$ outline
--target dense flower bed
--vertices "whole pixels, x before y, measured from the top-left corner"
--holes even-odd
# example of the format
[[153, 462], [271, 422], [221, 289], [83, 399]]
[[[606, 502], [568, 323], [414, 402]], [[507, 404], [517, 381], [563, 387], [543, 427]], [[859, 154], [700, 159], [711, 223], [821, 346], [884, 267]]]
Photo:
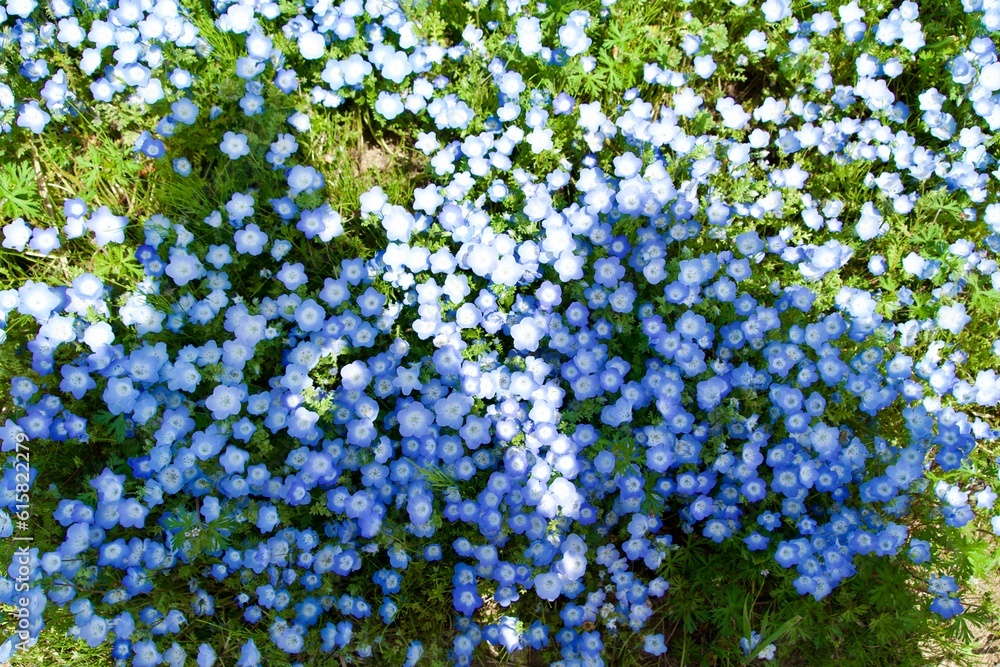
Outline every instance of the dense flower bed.
[[[0, 326], [26, 332], [31, 373], [14, 377], [9, 393], [16, 412], [0, 429], [4, 450], [112, 433], [122, 454], [88, 482], [92, 493], [63, 498], [54, 511], [62, 542], [15, 559], [0, 585], [0, 602], [26, 611], [22, 631], [0, 647], [0, 663], [34, 642], [52, 605], [69, 607], [80, 639], [138, 667], [215, 663], [219, 645], [176, 637], [192, 618], [234, 613], [263, 630], [239, 648], [238, 666], [258, 666], [273, 646], [291, 657], [316, 650], [365, 659], [377, 651], [378, 626], [394, 624], [407, 577], [447, 578], [455, 617], [454, 664], [468, 664], [481, 642], [514, 650], [558, 645], [564, 665], [603, 664], [603, 640], [620, 627], [643, 633], [647, 653], [666, 653], [666, 637], [643, 629], [670, 585], [659, 570], [680, 535], [693, 533], [773, 555], [773, 568], [794, 571], [797, 592], [821, 600], [856, 572], [856, 557], [872, 554], [925, 564], [931, 611], [947, 619], [963, 611], [955, 579], [933, 569], [934, 544], [910, 535], [913, 503], [961, 529], [996, 498], [988, 486], [976, 494], [943, 478], [998, 432], [985, 411], [1000, 401], [994, 356], [962, 350], [963, 331], [995, 306], [984, 294], [999, 287], [1000, 215], [990, 149], [1000, 122], [1000, 64], [992, 35], [1000, 26], [998, 3], [963, 0], [972, 29], [933, 87], [918, 86], [926, 9], [909, 0], [882, 10], [856, 3], [796, 10], [785, 0], [740, 7], [752, 28], [729, 45], [683, 16], [677, 62], [643, 61], [640, 81], [592, 81], [614, 60], [603, 26], [615, 4], [470, 6], [468, 26], [453, 40], [411, 20], [419, 9], [387, 0], [304, 3], [217, 2], [212, 11], [171, 0], [78, 3], [8, 0], [0, 12], [6, 80], [0, 87], [5, 142], [34, 133], [52, 137], [115, 104], [136, 110], [135, 156], [176, 180], [228, 170], [244, 179], [240, 190], [215, 193], [209, 215], [156, 213], [130, 220], [112, 202], [66, 197], [59, 220], [7, 220], [2, 247], [46, 258], [125, 245], [142, 267], [142, 279], [123, 286], [80, 271], [63, 285], [30, 281], [0, 293]], [[317, 117], [351, 106], [370, 108], [374, 121], [409, 134], [429, 170], [404, 198], [373, 187], [339, 210], [326, 199], [329, 165], [301, 148]], [[807, 73], [798, 88], [749, 104], [754, 91], [697, 92], [717, 71], [749, 63]], [[960, 224], [934, 253], [892, 254], [926, 205], [952, 210]], [[13, 536], [26, 486], [12, 464], [3, 472], [0, 536]], [[860, 193], [831, 190], [827, 172], [856, 166]], [[230, 89], [200, 88], [200, 71], [222, 64]], [[342, 242], [363, 233], [383, 244], [353, 255]], [[406, 665], [420, 662], [423, 638], [409, 637]], [[554, 604], [560, 623], [538, 621], [538, 602]], [[755, 632], [743, 649], [774, 656]], [[574, 96], [557, 87], [561, 71], [572, 73]]]

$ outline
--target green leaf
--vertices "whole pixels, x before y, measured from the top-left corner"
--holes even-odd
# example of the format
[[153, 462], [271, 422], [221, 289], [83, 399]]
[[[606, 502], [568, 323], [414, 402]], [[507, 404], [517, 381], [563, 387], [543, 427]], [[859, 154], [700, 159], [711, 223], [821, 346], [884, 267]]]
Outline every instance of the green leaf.
[[[786, 621], [773, 632], [762, 639], [744, 660], [743, 664], [748, 665], [766, 648], [777, 641], [791, 630], [796, 625], [803, 620], [803, 616], [797, 615]], [[762, 625], [762, 630], [766, 629]]]
[[97, 413], [92, 420], [97, 425], [104, 427], [105, 432], [116, 442], [120, 444], [124, 442], [126, 437], [126, 430], [125, 415], [121, 414], [116, 416], [105, 410]]
[[0, 166], [0, 210], [4, 217], [14, 218], [19, 217], [31, 218], [40, 214], [41, 208], [34, 168], [29, 164], [23, 163], [10, 163]]

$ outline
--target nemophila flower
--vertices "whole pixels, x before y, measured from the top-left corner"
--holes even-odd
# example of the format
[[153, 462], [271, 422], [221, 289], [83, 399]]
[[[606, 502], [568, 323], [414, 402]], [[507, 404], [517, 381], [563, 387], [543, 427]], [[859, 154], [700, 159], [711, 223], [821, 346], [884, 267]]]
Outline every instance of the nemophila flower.
[[291, 291], [307, 283], [308, 279], [305, 273], [303, 263], [298, 263], [292, 264], [284, 261], [281, 269], [275, 276], [286, 288]]
[[299, 83], [296, 72], [291, 69], [278, 69], [275, 74], [273, 83], [283, 94], [288, 95], [298, 89]]
[[251, 223], [236, 232], [234, 236], [236, 243], [236, 250], [241, 254], [249, 254], [253, 256], [259, 256], [263, 251], [263, 247], [267, 243], [268, 239], [267, 235], [261, 231], [260, 227], [255, 224]]
[[551, 602], [556, 600], [562, 592], [563, 584], [559, 577], [553, 573], [544, 573], [536, 576], [533, 583], [536, 592], [541, 599]]
[[161, 654], [157, 651], [155, 643], [149, 639], [145, 641], [135, 642], [132, 646], [133, 656], [132, 663], [138, 667], [152, 667], [161, 663], [162, 658]]
[[553, 137], [553, 129], [537, 127], [525, 136], [525, 140], [529, 145], [533, 153], [537, 154], [553, 148], [552, 135]]
[[4, 239], [1, 246], [12, 250], [23, 251], [31, 238], [33, 230], [22, 218], [17, 218], [3, 227]]
[[239, 222], [254, 215], [254, 199], [252, 195], [236, 192], [226, 204], [226, 211], [231, 221]]
[[222, 141], [219, 145], [220, 151], [227, 155], [232, 160], [236, 160], [250, 153], [247, 136], [241, 133], [235, 133], [231, 131], [227, 131], [224, 135]]
[[311, 193], [323, 187], [325, 183], [324, 177], [318, 171], [311, 167], [296, 165], [290, 169], [286, 177], [289, 188], [289, 197], [295, 197], [302, 192]]
[[108, 206], [100, 206], [85, 222], [85, 226], [94, 233], [96, 244], [102, 247], [110, 243], [123, 243], [125, 239], [124, 232], [129, 220], [123, 216], [114, 216]]
[[703, 79], [707, 79], [711, 77], [717, 69], [717, 65], [711, 55], [706, 55], [702, 56], [695, 56], [693, 60], [695, 74]]
[[1000, 63], [994, 62], [983, 67], [980, 70], [978, 78], [976, 82], [978, 86], [992, 93], [1000, 89]]
[[320, 208], [311, 211], [307, 210], [302, 212], [300, 220], [295, 227], [309, 239], [318, 238], [325, 243], [330, 242], [333, 238], [341, 236], [344, 232], [341, 215], [327, 204], [323, 204]]
[[179, 286], [183, 286], [194, 280], [200, 279], [206, 274], [203, 266], [198, 258], [179, 248], [171, 248], [170, 256], [170, 260], [164, 272], [168, 276]]
[[62, 246], [59, 241], [59, 232], [55, 229], [42, 229], [36, 228], [32, 230], [32, 235], [29, 247], [40, 254], [47, 255], [54, 250]]
[[889, 227], [883, 220], [881, 213], [874, 206], [871, 202], [867, 202], [863, 205], [860, 218], [856, 226], [856, 230], [859, 237], [864, 241], [868, 241], [887, 232]]
[[404, 106], [402, 100], [398, 94], [381, 91], [375, 103], [375, 110], [382, 116], [388, 120], [392, 120], [399, 116], [404, 110]]
[[923, 279], [928, 279], [934, 276], [937, 272], [939, 265], [937, 262], [927, 260], [915, 252], [910, 252], [903, 260], [902, 264], [905, 271], [918, 278]]
[[958, 591], [958, 586], [953, 576], [944, 575], [933, 575], [928, 581], [928, 591], [935, 595], [942, 596], [946, 596]]
[[539, 342], [544, 333], [538, 323], [532, 318], [525, 318], [516, 324], [511, 326], [510, 332], [514, 342], [515, 349], [524, 350], [532, 352], [538, 349]]
[[542, 36], [540, 22], [539, 18], [533, 17], [523, 16], [518, 18], [516, 25], [516, 37], [518, 48], [526, 55], [537, 55], [542, 49]]
[[198, 106], [188, 98], [182, 98], [171, 104], [171, 117], [175, 122], [193, 126], [198, 116], [199, 110]]
[[192, 170], [192, 166], [189, 160], [183, 157], [172, 159], [172, 167], [177, 174], [183, 177], [189, 176]]
[[798, 268], [806, 280], [819, 280], [829, 273], [843, 267], [850, 259], [854, 253], [853, 249], [840, 243], [836, 240], [829, 240], [822, 246], [805, 246], [805, 253], [807, 261], [800, 263]]
[[240, 411], [242, 407], [242, 401], [246, 393], [236, 387], [230, 387], [222, 385], [217, 385], [210, 396], [206, 401], [205, 405], [212, 413], [213, 418], [217, 420], [222, 420], [228, 417], [237, 415]]
[[302, 57], [307, 60], [316, 60], [322, 57], [325, 52], [326, 46], [324, 36], [318, 33], [312, 31], [308, 31], [298, 36], [297, 40], [299, 52]]
[[294, 219], [299, 212], [299, 208], [290, 197], [284, 197], [277, 199], [272, 199], [270, 203], [275, 213], [283, 220], [288, 221]]
[[239, 659], [236, 663], [238, 667], [259, 667], [261, 658], [261, 655], [253, 639], [250, 639], [242, 645]]
[[723, 125], [732, 129], [739, 129], [744, 127], [751, 118], [751, 115], [747, 113], [744, 109], [731, 98], [721, 98], [717, 103], [716, 108], [722, 116], [723, 120]]
[[766, 34], [757, 30], [752, 30], [744, 39], [744, 43], [752, 53], [759, 53], [763, 51], [767, 48], [767, 43]]
[[40, 108], [37, 102], [32, 100], [21, 107], [16, 123], [18, 127], [25, 128], [36, 134], [41, 134], [52, 118], [50, 114]]
[[0, 84], [0, 109], [7, 110], [13, 109], [15, 105], [15, 98], [12, 89], [7, 84]]
[[663, 634], [656, 634], [654, 635], [646, 635], [644, 638], [644, 651], [653, 655], [660, 656], [667, 652], [667, 649]]
[[575, 10], [570, 13], [565, 22], [558, 32], [560, 43], [566, 50], [567, 55], [571, 57], [585, 52], [593, 42], [584, 32], [590, 19], [589, 13], [582, 10]]
[[931, 612], [939, 615], [944, 619], [949, 619], [956, 615], [963, 613], [966, 609], [958, 599], [947, 597], [939, 597], [932, 601], [929, 608]]
[[966, 312], [965, 306], [961, 302], [953, 305], [943, 306], [939, 309], [936, 318], [937, 325], [943, 329], [947, 330], [954, 335], [958, 335], [972, 319]]

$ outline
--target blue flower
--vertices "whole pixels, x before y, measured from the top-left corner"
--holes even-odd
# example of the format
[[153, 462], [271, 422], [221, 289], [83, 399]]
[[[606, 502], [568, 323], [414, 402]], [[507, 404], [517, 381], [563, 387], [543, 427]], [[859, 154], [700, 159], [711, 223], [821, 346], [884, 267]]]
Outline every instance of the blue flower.
[[231, 131], [227, 131], [224, 135], [222, 141], [219, 146], [220, 151], [227, 155], [232, 160], [236, 160], [249, 154], [249, 149], [247, 136], [241, 133], [235, 133]]
[[936, 321], [937, 325], [943, 329], [947, 330], [954, 335], [958, 335], [972, 319], [966, 312], [965, 306], [961, 302], [953, 305], [943, 306], [938, 310]]
[[259, 256], [263, 251], [263, 247], [268, 241], [268, 236], [261, 231], [260, 227], [255, 224], [251, 223], [236, 232], [234, 236], [237, 252], [254, 256]]
[[645, 652], [658, 656], [662, 655], [668, 651], [665, 642], [663, 634], [653, 634], [644, 636], [644, 644], [643, 648]]
[[51, 115], [41, 109], [37, 102], [32, 100], [22, 106], [16, 121], [17, 126], [27, 129], [36, 134], [41, 134], [51, 119]]
[[944, 619], [949, 619], [964, 612], [965, 608], [958, 599], [948, 597], [937, 597], [931, 603], [929, 607], [930, 611], [940, 616]]

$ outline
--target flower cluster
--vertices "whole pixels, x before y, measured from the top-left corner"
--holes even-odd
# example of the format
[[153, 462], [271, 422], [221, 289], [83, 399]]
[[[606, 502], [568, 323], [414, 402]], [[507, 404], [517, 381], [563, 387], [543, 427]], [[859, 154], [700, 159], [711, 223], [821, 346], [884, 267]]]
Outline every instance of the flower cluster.
[[[976, 37], [948, 68], [961, 102], [930, 87], [907, 100], [892, 83], [925, 45], [918, 5], [908, 1], [877, 18], [854, 3], [796, 18], [787, 0], [764, 1], [759, 25], [739, 40], [749, 57], [817, 61], [808, 85], [786, 99], [705, 98], [699, 85], [720, 67], [701, 36], [686, 35], [681, 72], [650, 61], [639, 73], [657, 107], [634, 88], [616, 92], [618, 103], [536, 86], [540, 69], [596, 70], [594, 27], [609, 16], [574, 9], [547, 32], [527, 4], [510, 1], [484, 26], [469, 24], [450, 47], [427, 38], [397, 2], [317, 2], [289, 15], [274, 2], [217, 2], [204, 28], [177, 2], [49, 3], [55, 22], [32, 0], [17, 0], [1, 10], [4, 49], [20, 58], [18, 89], [0, 83], [5, 132], [41, 133], [124, 97], [148, 114], [134, 145], [137, 158], [188, 179], [197, 167], [257, 169], [279, 180], [226, 193], [207, 217], [154, 214], [131, 221], [107, 205], [69, 198], [58, 226], [14, 220], [3, 226], [3, 248], [46, 257], [73, 245], [129, 246], [144, 276], [126, 289], [83, 270], [64, 286], [32, 281], [0, 293], [0, 328], [30, 322], [30, 369], [10, 383], [17, 414], [0, 427], [4, 453], [20, 438], [58, 443], [117, 430], [120, 456], [54, 510], [62, 541], [30, 552], [30, 592], [15, 592], [13, 570], [0, 580], [0, 603], [27, 596], [29, 636], [38, 637], [48, 604], [69, 607], [79, 639], [137, 667], [216, 663], [219, 645], [190, 646], [180, 635], [192, 618], [235, 613], [274, 647], [245, 641], [236, 665], [254, 667], [272, 647], [292, 657], [314, 649], [365, 659], [375, 652], [372, 624], [391, 625], [430, 571], [447, 579], [455, 618], [453, 664], [467, 665], [481, 642], [514, 650], [558, 646], [563, 665], [602, 665], [603, 638], [624, 628], [643, 633], [646, 652], [663, 655], [667, 640], [646, 628], [669, 584], [659, 572], [682, 534], [768, 553], [800, 594], [820, 600], [857, 571], [856, 558], [871, 554], [924, 565], [934, 545], [912, 534], [905, 518], [930, 495], [939, 519], [958, 529], [974, 519], [968, 490], [928, 475], [956, 470], [995, 429], [976, 409], [1000, 404], [997, 372], [972, 366], [959, 338], [980, 311], [970, 295], [999, 286], [1000, 204], [990, 203], [988, 133], [1000, 128], [1000, 63], [991, 37]], [[381, 121], [411, 124], [430, 179], [399, 200], [376, 185], [359, 195], [355, 210], [338, 210], [324, 198], [330, 174], [306, 149], [315, 119], [350, 105], [369, 105]], [[976, 231], [943, 244], [938, 254], [880, 255], [921, 206], [942, 191], [969, 204], [961, 214]], [[239, 90], [230, 110], [200, 108], [195, 93], [210, 50], [207, 28], [240, 46], [232, 66]], [[815, 163], [860, 170], [858, 207], [830, 194]], [[930, 609], [946, 619], [963, 611], [954, 578], [929, 578]], [[383, 242], [365, 256], [316, 257], [363, 229]], [[0, 536], [10, 537], [17, 487], [12, 468], [0, 480]], [[490, 99], [486, 107], [447, 73], [478, 67]], [[1000, 21], [995, 3], [965, 3], [989, 31]], [[193, 578], [168, 607], [157, 596], [180, 572]], [[213, 140], [183, 155], [184, 135], [208, 124]], [[833, 70], [833, 41], [857, 58]], [[78, 56], [74, 77], [48, 67]], [[532, 615], [539, 602], [554, 610], [555, 625]], [[405, 664], [419, 664], [424, 644], [411, 642]], [[987, 512], [997, 496], [987, 487], [974, 497]], [[761, 640], [755, 632], [740, 643], [748, 656]], [[12, 655], [15, 638], [0, 646], [0, 663]], [[875, 42], [886, 61], [860, 47]], [[68, 86], [89, 77], [89, 91]]]

